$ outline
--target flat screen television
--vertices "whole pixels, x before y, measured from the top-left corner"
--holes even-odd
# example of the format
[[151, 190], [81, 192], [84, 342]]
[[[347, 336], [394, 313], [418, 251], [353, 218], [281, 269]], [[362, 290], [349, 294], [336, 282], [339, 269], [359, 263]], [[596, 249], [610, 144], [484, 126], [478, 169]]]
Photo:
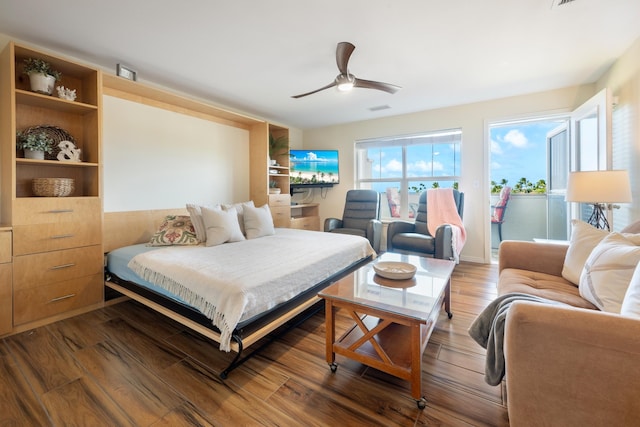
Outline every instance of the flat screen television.
[[338, 150], [319, 150], [305, 149], [303, 150], [290, 150], [290, 182], [291, 186], [299, 187], [306, 186], [314, 186], [318, 187], [329, 186], [339, 183], [339, 156]]

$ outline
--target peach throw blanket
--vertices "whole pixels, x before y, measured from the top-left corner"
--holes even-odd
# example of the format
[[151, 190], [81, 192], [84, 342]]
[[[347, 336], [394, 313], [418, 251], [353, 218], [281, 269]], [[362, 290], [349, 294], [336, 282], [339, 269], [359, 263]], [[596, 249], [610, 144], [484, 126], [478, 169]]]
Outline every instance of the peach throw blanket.
[[466, 232], [461, 219], [457, 211], [457, 208], [453, 196], [453, 190], [450, 188], [441, 188], [436, 189], [427, 189], [427, 220], [428, 230], [431, 235], [435, 237], [437, 228], [443, 224], [447, 224], [451, 225], [452, 231], [452, 250], [455, 262], [459, 263], [459, 255], [466, 241]]

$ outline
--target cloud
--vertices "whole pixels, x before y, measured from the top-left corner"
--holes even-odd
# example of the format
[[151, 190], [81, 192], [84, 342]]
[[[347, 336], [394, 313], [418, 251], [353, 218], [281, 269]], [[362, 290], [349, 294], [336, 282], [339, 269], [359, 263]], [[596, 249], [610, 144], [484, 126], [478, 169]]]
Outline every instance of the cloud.
[[490, 143], [491, 153], [496, 154], [503, 154], [503, 152], [502, 148], [498, 142], [493, 139], [491, 139]]
[[433, 171], [440, 171], [444, 170], [444, 165], [440, 162], [428, 162], [421, 160], [407, 165], [408, 173], [413, 172], [412, 176], [429, 175], [433, 169]]
[[516, 129], [511, 129], [504, 137], [504, 141], [508, 143], [517, 148], [525, 148], [530, 144], [527, 138], [521, 131]]
[[399, 161], [395, 159], [391, 159], [384, 167], [384, 171], [392, 171], [397, 172], [402, 171], [402, 162]]

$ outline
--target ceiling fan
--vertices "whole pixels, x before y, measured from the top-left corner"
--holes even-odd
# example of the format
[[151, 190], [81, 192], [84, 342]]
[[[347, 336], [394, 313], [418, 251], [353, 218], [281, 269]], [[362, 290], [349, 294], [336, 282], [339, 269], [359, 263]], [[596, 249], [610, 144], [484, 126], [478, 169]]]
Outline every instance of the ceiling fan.
[[354, 45], [348, 42], [341, 42], [337, 44], [336, 55], [336, 62], [340, 73], [332, 83], [313, 91], [293, 96], [291, 98], [300, 98], [335, 86], [339, 91], [348, 91], [355, 87], [381, 90], [392, 94], [398, 91], [402, 87], [391, 84], [380, 82], [367, 80], [356, 78], [353, 74], [349, 73], [348, 66], [348, 62], [351, 55], [355, 48]]

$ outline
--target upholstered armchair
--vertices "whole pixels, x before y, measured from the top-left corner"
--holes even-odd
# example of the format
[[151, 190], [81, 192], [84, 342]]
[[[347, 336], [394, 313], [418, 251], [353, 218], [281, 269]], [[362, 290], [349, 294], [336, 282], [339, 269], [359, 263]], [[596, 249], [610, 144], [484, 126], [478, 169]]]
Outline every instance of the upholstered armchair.
[[342, 219], [334, 218], [326, 218], [324, 224], [324, 231], [362, 236], [368, 239], [373, 249], [379, 253], [382, 230], [382, 225], [379, 219], [380, 194], [374, 190], [357, 189], [348, 191], [346, 197], [345, 206]]
[[[427, 226], [427, 191], [423, 191], [420, 195], [417, 213], [415, 223], [404, 221], [394, 221], [389, 223], [387, 231], [387, 251], [392, 252], [453, 260], [455, 258], [452, 249], [452, 243], [453, 233], [450, 225], [441, 225], [436, 231], [435, 236], [430, 235]], [[463, 215], [464, 205], [464, 193], [453, 189], [453, 197], [461, 219]]]

